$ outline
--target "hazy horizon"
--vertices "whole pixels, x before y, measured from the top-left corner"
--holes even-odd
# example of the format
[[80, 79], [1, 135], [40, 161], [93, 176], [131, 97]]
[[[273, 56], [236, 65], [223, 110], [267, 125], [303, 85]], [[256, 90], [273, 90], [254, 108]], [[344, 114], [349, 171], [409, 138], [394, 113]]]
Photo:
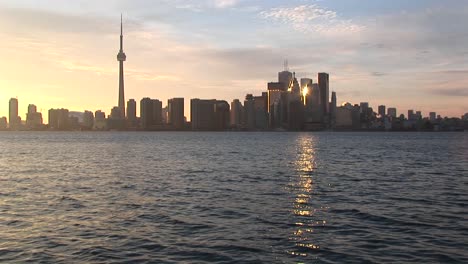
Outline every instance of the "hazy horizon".
[[19, 113], [24, 121], [28, 104], [35, 104], [47, 120], [47, 110], [51, 108], [67, 108], [73, 111], [102, 110], [109, 114], [112, 107], [118, 104], [118, 64], [116, 57], [119, 48], [120, 12], [124, 18], [124, 48], [127, 58], [125, 65], [125, 99], [135, 99], [138, 103], [143, 96], [159, 99], [166, 105], [169, 98], [185, 97], [185, 115], [190, 118], [190, 98], [201, 98], [226, 100], [243, 99], [248, 92], [257, 95], [266, 90], [267, 82], [276, 81], [285, 59], [289, 60], [290, 70], [296, 72], [298, 78], [307, 77], [317, 81], [317, 72], [330, 72], [330, 90], [337, 92], [338, 102], [368, 102], [375, 109], [381, 104], [398, 109], [398, 114], [407, 114], [408, 109], [421, 110], [426, 117], [429, 111], [434, 111], [443, 116], [460, 116], [465, 113], [468, 94], [468, 35], [464, 26], [468, 20], [468, 8], [467, 1], [367, 1], [350, 0], [345, 2], [336, 0], [310, 1], [253, 1], [231, 0], [181, 1], [67, 1], [49, 0], [39, 1], [1, 0], [0, 5], [0, 47], [4, 53], [0, 66], [0, 116], [8, 116], [8, 100], [13, 97], [19, 98]]

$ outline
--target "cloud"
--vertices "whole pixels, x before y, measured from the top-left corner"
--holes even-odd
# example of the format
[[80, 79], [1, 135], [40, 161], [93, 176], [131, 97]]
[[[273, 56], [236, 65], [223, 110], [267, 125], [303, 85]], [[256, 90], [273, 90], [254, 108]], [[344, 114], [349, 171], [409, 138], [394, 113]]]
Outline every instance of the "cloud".
[[315, 32], [327, 35], [346, 34], [354, 33], [362, 31], [365, 27], [363, 25], [359, 25], [350, 20], [341, 19], [335, 11], [325, 9], [315, 4], [310, 5], [302, 5], [294, 7], [282, 7], [272, 8], [269, 10], [260, 12], [260, 17], [285, 24], [300, 32], [307, 33]]
[[459, 88], [451, 88], [435, 89], [431, 90], [432, 93], [436, 95], [448, 96], [459, 97], [468, 97], [468, 85], [467, 87]]

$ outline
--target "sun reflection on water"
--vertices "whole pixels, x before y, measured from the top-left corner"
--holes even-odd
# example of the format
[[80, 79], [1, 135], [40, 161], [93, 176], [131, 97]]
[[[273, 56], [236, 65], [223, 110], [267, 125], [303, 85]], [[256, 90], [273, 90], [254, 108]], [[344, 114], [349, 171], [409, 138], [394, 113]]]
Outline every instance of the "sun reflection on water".
[[320, 249], [319, 245], [315, 243], [313, 238], [314, 228], [319, 225], [322, 226], [326, 224], [326, 221], [316, 219], [315, 213], [323, 208], [313, 208], [314, 188], [314, 174], [317, 166], [316, 162], [315, 143], [314, 137], [309, 135], [302, 135], [297, 141], [297, 157], [293, 164], [296, 173], [292, 179], [291, 186], [291, 192], [294, 197], [293, 207], [292, 212], [295, 219], [295, 228], [289, 239], [295, 245], [294, 249], [287, 253], [295, 256], [306, 257], [313, 251]]

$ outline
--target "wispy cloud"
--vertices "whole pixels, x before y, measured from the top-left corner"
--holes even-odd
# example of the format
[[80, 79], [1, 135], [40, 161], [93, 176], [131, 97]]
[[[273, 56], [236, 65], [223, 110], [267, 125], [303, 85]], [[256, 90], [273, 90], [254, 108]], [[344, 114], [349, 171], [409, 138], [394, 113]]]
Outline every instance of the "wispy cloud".
[[296, 30], [305, 33], [316, 32], [324, 34], [353, 33], [361, 31], [365, 28], [363, 25], [356, 24], [351, 20], [341, 19], [335, 11], [334, 11], [323, 8], [316, 4], [312, 4], [310, 5], [302, 5], [294, 7], [282, 7], [272, 8], [269, 10], [260, 12], [260, 17], [270, 20], [276, 21], [290, 26]]

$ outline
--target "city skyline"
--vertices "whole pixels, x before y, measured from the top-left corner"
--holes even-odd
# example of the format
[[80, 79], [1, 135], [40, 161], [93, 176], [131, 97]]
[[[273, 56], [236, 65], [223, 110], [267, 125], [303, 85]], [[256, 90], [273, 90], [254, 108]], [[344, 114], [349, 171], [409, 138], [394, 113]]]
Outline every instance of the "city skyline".
[[[252, 31], [239, 25], [227, 27], [234, 36], [245, 36], [244, 40], [236, 43], [228, 41], [231, 37], [209, 26], [191, 29], [189, 34], [182, 29], [188, 25], [180, 21], [149, 18], [151, 12], [142, 10], [143, 4], [152, 5], [152, 3], [139, 2], [130, 8], [129, 2], [111, 5], [110, 10], [125, 7], [124, 18], [128, 25], [127, 50], [133, 55], [127, 66], [127, 98], [139, 99], [150, 96], [165, 102], [174, 97], [223, 99], [230, 102], [234, 99], [242, 99], [247, 93], [258, 94], [265, 90], [268, 82], [274, 80], [284, 58], [291, 61], [291, 71], [296, 71], [300, 77], [308, 77], [317, 82], [315, 72], [330, 72], [330, 91], [338, 92], [338, 105], [345, 101], [353, 103], [368, 102], [376, 109], [378, 105], [392, 106], [405, 113], [407, 109], [422, 110], [425, 114], [434, 111], [443, 116], [462, 116], [466, 111], [464, 103], [467, 96], [464, 55], [462, 51], [463, 36], [452, 36], [459, 29], [450, 22], [446, 28], [422, 24], [416, 36], [429, 30], [440, 33], [433, 49], [421, 46], [426, 51], [416, 54], [422, 62], [410, 68], [403, 55], [410, 50], [384, 43], [376, 44], [361, 42], [353, 48], [343, 46], [346, 50], [335, 54], [331, 51], [323, 52], [323, 42], [339, 40], [356, 44], [355, 36], [369, 33], [369, 27], [360, 25], [349, 13], [357, 12], [338, 6], [335, 1], [302, 1], [285, 4], [277, 1], [268, 4], [257, 1], [209, 1], [196, 4], [192, 1], [177, 1], [177, 7], [166, 1], [160, 1], [161, 10], [171, 10], [179, 19], [196, 17], [201, 14], [207, 17], [205, 22], [218, 19], [221, 15], [254, 16], [254, 20], [263, 21], [262, 30], [266, 30], [264, 38], [252, 37]], [[36, 104], [43, 113], [52, 108], [66, 107], [73, 111], [96, 110], [100, 109], [109, 114], [117, 99], [116, 89], [119, 71], [108, 52], [114, 51], [116, 40], [115, 14], [103, 10], [102, 6], [85, 1], [78, 1], [81, 7], [72, 12], [60, 3], [54, 8], [45, 8], [46, 5], [34, 5], [27, 1], [4, 1], [0, 5], [2, 37], [7, 40], [1, 44], [11, 65], [1, 64], [0, 99], [3, 103], [16, 96], [20, 99], [19, 114], [25, 121], [27, 104]], [[467, 8], [458, 10], [456, 2], [449, 1], [443, 9], [436, 9], [437, 3], [432, 0], [410, 4], [398, 3], [408, 14], [425, 7], [419, 19], [425, 21], [425, 16], [439, 18], [447, 12], [455, 16], [462, 14]], [[369, 52], [369, 56], [358, 57], [358, 66], [368, 68], [366, 73], [353, 71], [350, 60], [356, 58], [346, 53], [361, 53], [363, 48]], [[185, 116], [190, 120], [190, 100], [185, 100]], [[46, 17], [57, 23], [44, 22], [33, 25], [34, 20]], [[402, 10], [383, 5], [389, 15]], [[8, 107], [1, 106], [0, 116], [8, 116]], [[401, 69], [397, 71], [380, 70], [390, 65]], [[442, 41], [444, 34], [450, 34], [452, 43]], [[399, 53], [400, 64], [388, 57]], [[302, 39], [306, 33], [315, 33], [315, 38]], [[374, 64], [377, 57], [386, 62], [382, 65]], [[445, 58], [433, 56], [443, 52]], [[290, 36], [295, 42], [284, 42]], [[375, 50], [386, 50], [377, 56]], [[310, 47], [305, 47], [304, 42], [312, 43]], [[214, 34], [201, 34], [204, 30]], [[411, 39], [419, 44], [419, 39]], [[41, 1], [47, 3], [56, 1]]]

